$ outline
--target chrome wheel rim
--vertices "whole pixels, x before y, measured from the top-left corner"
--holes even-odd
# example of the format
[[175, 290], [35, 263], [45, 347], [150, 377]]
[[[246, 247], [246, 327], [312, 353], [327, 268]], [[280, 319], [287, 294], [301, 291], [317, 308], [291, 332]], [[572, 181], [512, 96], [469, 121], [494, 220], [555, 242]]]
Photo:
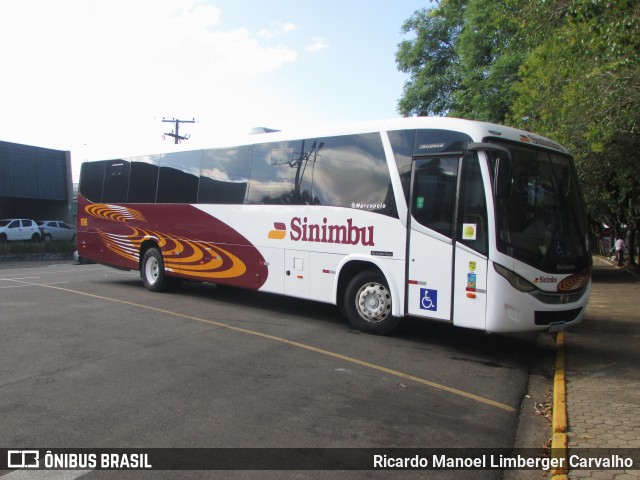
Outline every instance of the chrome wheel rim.
[[362, 318], [371, 323], [378, 323], [384, 320], [391, 313], [391, 296], [389, 290], [383, 285], [376, 283], [368, 283], [359, 289], [356, 296], [356, 307], [358, 312]]

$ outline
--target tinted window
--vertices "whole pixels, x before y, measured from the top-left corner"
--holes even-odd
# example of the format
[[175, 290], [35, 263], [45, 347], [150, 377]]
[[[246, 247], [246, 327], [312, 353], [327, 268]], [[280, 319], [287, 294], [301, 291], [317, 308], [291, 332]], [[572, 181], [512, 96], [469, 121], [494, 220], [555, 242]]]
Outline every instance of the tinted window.
[[[506, 144], [512, 153], [510, 194], [508, 198], [496, 200], [496, 215], [498, 231], [497, 242], [498, 250], [545, 271], [557, 271], [558, 265], [587, 261], [588, 253], [585, 239], [587, 235], [587, 224], [576, 173], [570, 157], [519, 145]], [[493, 170], [499, 155], [490, 151], [489, 158]]]
[[455, 131], [436, 129], [423, 129], [419, 130], [401, 130], [388, 132], [389, 138], [400, 177], [405, 197], [408, 201], [411, 181], [410, 173], [412, 157], [429, 156], [440, 156], [450, 152], [461, 152], [465, 150], [466, 144], [472, 140], [468, 135]]
[[415, 130], [401, 130], [388, 132], [389, 139], [393, 150], [395, 160], [400, 176], [405, 198], [408, 202], [410, 192], [411, 174], [411, 164], [414, 150], [415, 138]]
[[79, 189], [80, 192], [84, 197], [93, 202], [102, 202], [102, 195], [104, 175], [105, 165], [106, 162], [102, 161], [97, 162], [86, 162], [82, 164], [81, 169]]
[[292, 142], [278, 142], [255, 145], [253, 149], [250, 186], [248, 197], [248, 203], [261, 204], [275, 204], [296, 205], [313, 203], [310, 191], [310, 182], [311, 174], [309, 153], [303, 141], [296, 141]]
[[158, 190], [156, 200], [159, 203], [196, 203], [197, 201], [200, 174], [202, 151], [171, 153], [162, 155], [158, 184]]
[[128, 161], [120, 160], [113, 160], [105, 162], [105, 167], [103, 193], [102, 201], [106, 203], [110, 202], [117, 203], [122, 203], [127, 202], [127, 198], [129, 182], [130, 165]]
[[397, 215], [389, 172], [380, 136], [377, 132], [369, 134], [340, 136], [318, 139], [315, 151], [306, 164], [307, 176], [312, 169], [313, 185], [313, 197], [318, 204], [366, 210], [393, 216]]
[[15, 220], [9, 224], [8, 228], [19, 228], [21, 224], [20, 225], [20, 220]]
[[447, 158], [438, 158], [420, 159], [415, 161], [415, 172], [411, 210], [413, 218], [426, 227], [436, 231], [451, 238], [453, 229], [453, 225], [458, 169], [458, 157], [449, 157]]
[[133, 203], [154, 203], [156, 199], [156, 192], [158, 183], [160, 155], [144, 156], [131, 158], [129, 189], [128, 194], [128, 202]]
[[458, 218], [457, 239], [461, 242], [479, 252], [486, 255], [488, 251], [487, 228], [487, 210], [484, 186], [477, 156], [473, 154], [473, 157], [466, 158], [463, 167], [461, 188], [460, 211]]
[[246, 196], [251, 163], [251, 147], [244, 146], [230, 149], [208, 149], [203, 152], [203, 156], [198, 197], [198, 203], [238, 204], [242, 204]]

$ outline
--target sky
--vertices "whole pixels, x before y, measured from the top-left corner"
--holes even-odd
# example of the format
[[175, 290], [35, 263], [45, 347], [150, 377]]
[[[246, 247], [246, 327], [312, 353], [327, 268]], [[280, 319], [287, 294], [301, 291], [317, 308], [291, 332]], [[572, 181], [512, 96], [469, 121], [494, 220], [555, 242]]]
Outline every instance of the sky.
[[117, 0], [0, 0], [0, 140], [70, 151], [75, 182], [82, 161], [136, 154], [155, 153], [176, 149], [172, 139], [164, 135], [175, 127], [162, 119], [196, 120], [193, 124], [181, 124], [179, 133], [191, 136], [179, 148], [199, 148], [210, 145], [230, 144], [256, 126], [283, 129], [347, 123], [399, 117], [397, 106], [407, 76], [397, 71], [395, 56], [400, 41], [411, 38], [401, 33], [402, 24], [417, 10], [430, 6], [427, 0]]

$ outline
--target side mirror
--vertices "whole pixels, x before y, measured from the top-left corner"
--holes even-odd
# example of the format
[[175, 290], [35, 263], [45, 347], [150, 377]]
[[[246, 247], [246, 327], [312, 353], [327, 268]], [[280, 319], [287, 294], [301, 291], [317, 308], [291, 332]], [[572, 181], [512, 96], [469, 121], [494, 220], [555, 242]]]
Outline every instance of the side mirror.
[[494, 175], [494, 183], [493, 188], [495, 197], [499, 199], [505, 199], [510, 196], [511, 184], [511, 167], [512, 159], [511, 152], [505, 147], [491, 143], [480, 143], [472, 142], [468, 144], [468, 151], [491, 151], [497, 153]]

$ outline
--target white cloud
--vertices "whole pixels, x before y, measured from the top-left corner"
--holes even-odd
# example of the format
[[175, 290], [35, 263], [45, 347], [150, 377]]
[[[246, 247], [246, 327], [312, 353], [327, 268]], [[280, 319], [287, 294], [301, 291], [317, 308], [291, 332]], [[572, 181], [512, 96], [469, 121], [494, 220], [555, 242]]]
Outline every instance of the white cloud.
[[294, 24], [287, 22], [282, 27], [282, 31], [283, 33], [287, 33], [296, 29], [296, 27]]
[[329, 47], [329, 44], [325, 42], [322, 38], [316, 37], [311, 39], [311, 43], [306, 47], [306, 50], [310, 52], [316, 52], [324, 49]]
[[[88, 156], [105, 144], [126, 149], [126, 145], [144, 145], [146, 141], [158, 141], [165, 126], [160, 123], [162, 116], [216, 120], [233, 124], [250, 110], [255, 110], [258, 100], [251, 87], [259, 77], [297, 60], [297, 52], [285, 46], [269, 46], [261, 43], [262, 35], [254, 35], [245, 29], [225, 30], [219, 26], [223, 13], [218, 8], [192, 0], [156, 0], [152, 2], [124, 0], [17, 0], [4, 3], [0, 21], [0, 102], [3, 112], [0, 122], [0, 139], [64, 149], [80, 149], [79, 156]], [[283, 24], [278, 31], [284, 33], [294, 29], [293, 24]]]
[[292, 23], [286, 22], [287, 23], [270, 28], [263, 28], [259, 30], [258, 35], [263, 38], [270, 39], [276, 37], [280, 35], [286, 34], [298, 28]]

